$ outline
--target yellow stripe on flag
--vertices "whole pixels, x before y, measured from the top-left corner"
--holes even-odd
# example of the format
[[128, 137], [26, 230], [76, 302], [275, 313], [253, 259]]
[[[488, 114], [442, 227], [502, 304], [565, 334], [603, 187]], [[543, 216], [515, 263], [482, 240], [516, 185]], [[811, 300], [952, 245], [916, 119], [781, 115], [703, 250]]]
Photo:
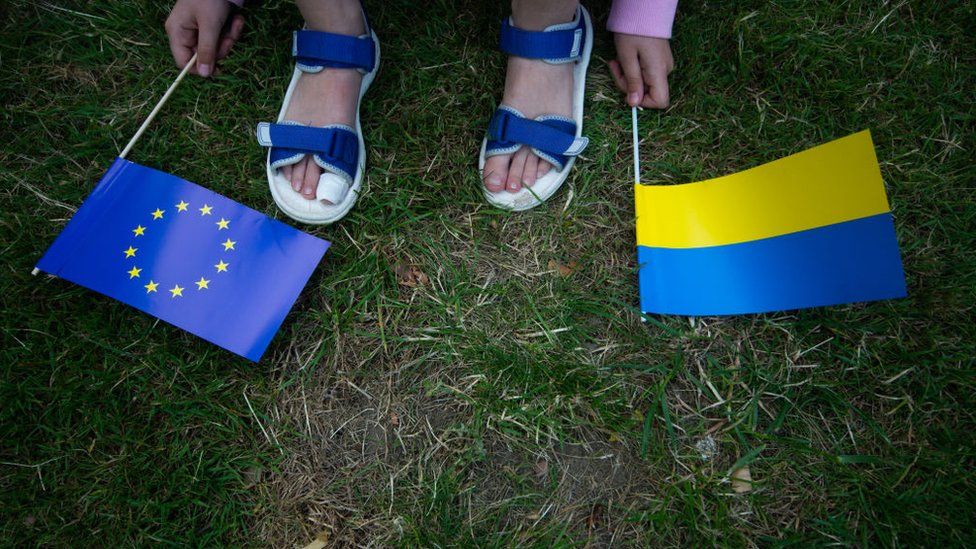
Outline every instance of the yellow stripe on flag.
[[724, 245], [772, 237], [871, 216], [890, 211], [869, 130], [865, 130], [778, 160], [731, 175], [689, 184], [656, 186], [635, 185], [638, 246], [686, 248]]

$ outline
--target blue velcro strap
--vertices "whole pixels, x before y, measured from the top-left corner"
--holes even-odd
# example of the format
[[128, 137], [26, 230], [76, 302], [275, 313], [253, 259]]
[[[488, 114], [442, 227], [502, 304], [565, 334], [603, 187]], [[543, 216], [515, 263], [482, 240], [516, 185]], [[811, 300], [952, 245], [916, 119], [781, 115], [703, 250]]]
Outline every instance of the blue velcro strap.
[[357, 135], [345, 126], [312, 127], [295, 124], [279, 124], [259, 123], [257, 130], [257, 137], [260, 144], [271, 148], [271, 163], [273, 168], [294, 163], [307, 154], [313, 154], [317, 164], [326, 169], [330, 169], [338, 174], [354, 178], [358, 164], [359, 144]]
[[576, 137], [576, 124], [569, 120], [561, 117], [541, 117], [537, 120], [528, 119], [510, 107], [500, 107], [493, 115], [489, 123], [486, 153], [490, 156], [494, 154], [506, 154], [514, 152], [522, 145], [530, 146], [537, 155], [550, 161], [561, 169], [568, 157], [577, 156], [586, 148], [589, 140], [585, 137]]
[[517, 28], [512, 23], [510, 17], [503, 20], [500, 35], [500, 48], [508, 54], [520, 57], [534, 59], [542, 59], [552, 63], [561, 63], [579, 60], [586, 38], [586, 26], [579, 8], [575, 19], [569, 23], [551, 26], [542, 31], [529, 31]]
[[310, 30], [301, 30], [294, 33], [293, 44], [293, 54], [300, 66], [305, 69], [326, 67], [335, 68], [353, 68], [362, 70], [368, 73], [374, 69], [375, 61], [375, 45], [369, 33], [361, 37], [357, 37]]

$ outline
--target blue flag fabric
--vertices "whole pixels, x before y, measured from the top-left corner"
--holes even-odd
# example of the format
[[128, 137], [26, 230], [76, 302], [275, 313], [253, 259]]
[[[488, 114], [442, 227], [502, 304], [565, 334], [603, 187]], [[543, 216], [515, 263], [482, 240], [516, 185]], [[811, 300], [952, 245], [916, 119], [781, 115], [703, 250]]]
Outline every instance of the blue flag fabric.
[[130, 305], [251, 360], [258, 361], [326, 251], [330, 243], [297, 230], [202, 187], [172, 175], [118, 158], [39, 262], [36, 268], [86, 287]]

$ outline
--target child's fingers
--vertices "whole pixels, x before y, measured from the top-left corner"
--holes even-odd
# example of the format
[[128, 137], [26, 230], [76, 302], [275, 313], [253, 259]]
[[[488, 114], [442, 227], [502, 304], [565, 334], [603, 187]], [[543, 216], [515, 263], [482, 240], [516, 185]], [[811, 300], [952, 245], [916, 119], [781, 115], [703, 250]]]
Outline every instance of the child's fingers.
[[176, 64], [179, 68], [183, 68], [193, 55], [193, 47], [196, 42], [196, 33], [194, 29], [183, 28], [168, 20], [165, 27], [169, 40], [172, 55]]
[[225, 36], [221, 38], [217, 53], [217, 59], [220, 60], [224, 59], [229, 53], [234, 43], [234, 42], [229, 36]]
[[236, 42], [241, 36], [244, 25], [244, 17], [238, 14], [234, 16], [229, 30], [228, 35]]
[[172, 55], [177, 66], [182, 69], [187, 63], [192, 56], [193, 52], [191, 48], [178, 44], [175, 42], [171, 41], [170, 46]]
[[229, 53], [232, 47], [240, 37], [243, 29], [244, 21], [243, 17], [237, 14], [233, 19], [226, 34], [221, 38], [219, 47], [218, 48], [217, 59], [219, 60], [225, 58]]
[[666, 68], [662, 66], [654, 66], [644, 70], [644, 78], [648, 85], [648, 92], [643, 99], [641, 105], [645, 107], [663, 109], [669, 107], [669, 87], [667, 77], [668, 72]]
[[617, 86], [620, 91], [626, 93], [627, 89], [626, 84], [622, 70], [619, 63], [615, 60], [611, 60], [608, 64], [611, 74]]

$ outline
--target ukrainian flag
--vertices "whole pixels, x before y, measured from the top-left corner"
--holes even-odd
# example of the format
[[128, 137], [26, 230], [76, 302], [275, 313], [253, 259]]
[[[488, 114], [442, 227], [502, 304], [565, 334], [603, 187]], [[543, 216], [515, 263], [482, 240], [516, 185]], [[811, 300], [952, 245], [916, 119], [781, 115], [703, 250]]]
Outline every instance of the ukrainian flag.
[[892, 218], [869, 131], [864, 131], [737, 174], [695, 183], [665, 186], [635, 185], [636, 219], [641, 310], [648, 313], [690, 315], [725, 315], [766, 312], [902, 297], [906, 295], [905, 281]]

